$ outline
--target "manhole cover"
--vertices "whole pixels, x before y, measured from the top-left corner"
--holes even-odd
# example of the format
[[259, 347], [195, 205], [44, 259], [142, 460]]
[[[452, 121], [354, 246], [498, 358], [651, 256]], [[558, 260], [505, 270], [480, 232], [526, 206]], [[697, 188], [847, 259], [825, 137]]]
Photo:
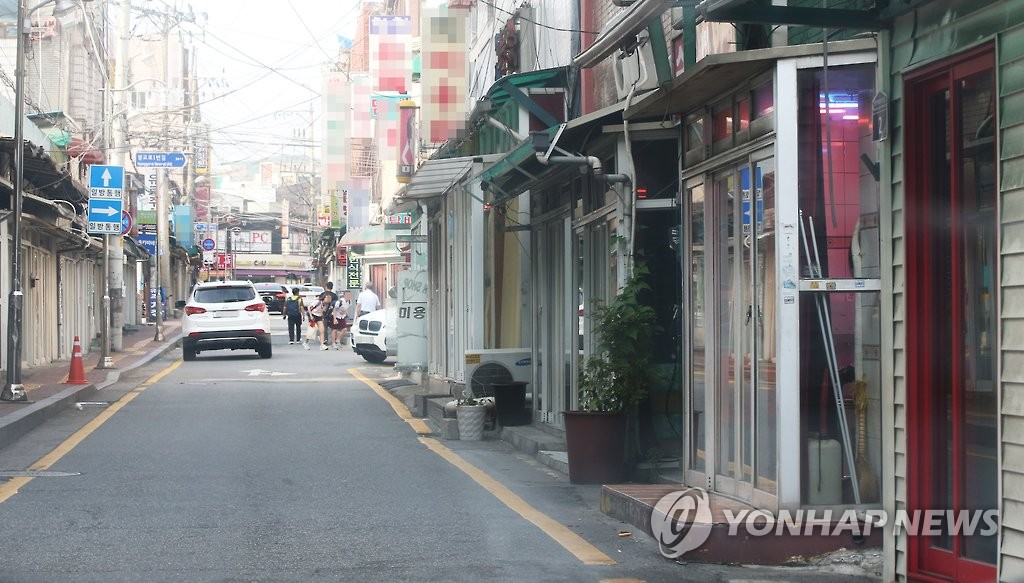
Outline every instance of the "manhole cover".
[[0, 470], [0, 478], [5, 478], [28, 477], [32, 478], [41, 477], [60, 477], [77, 476], [82, 474], [75, 472], [68, 472], [41, 470]]

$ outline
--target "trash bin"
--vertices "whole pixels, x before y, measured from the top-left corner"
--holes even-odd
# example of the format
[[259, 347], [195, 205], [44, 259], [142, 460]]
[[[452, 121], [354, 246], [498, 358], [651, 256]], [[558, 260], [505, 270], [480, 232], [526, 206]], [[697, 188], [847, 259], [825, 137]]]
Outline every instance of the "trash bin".
[[529, 423], [529, 413], [526, 408], [526, 392], [527, 382], [519, 381], [496, 383], [491, 385], [495, 401], [497, 423], [501, 426], [508, 426], [523, 425]]

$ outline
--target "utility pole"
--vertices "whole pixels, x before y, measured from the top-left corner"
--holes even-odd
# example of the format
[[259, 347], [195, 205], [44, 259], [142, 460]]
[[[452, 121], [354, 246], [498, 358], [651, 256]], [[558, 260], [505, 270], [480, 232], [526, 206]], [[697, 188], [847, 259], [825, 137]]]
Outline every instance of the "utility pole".
[[[126, 294], [124, 276], [124, 242], [122, 237], [112, 237], [107, 254], [108, 267], [107, 271], [110, 297], [110, 323], [109, 333], [110, 349], [114, 352], [123, 351], [123, 327], [125, 322], [124, 301]], [[129, 51], [131, 7], [131, 0], [121, 0], [118, 21], [118, 52], [115, 62], [114, 78], [117, 85], [123, 87], [127, 78]], [[124, 167], [127, 157], [126, 128], [117, 126], [117, 117], [113, 117], [112, 122], [114, 127], [112, 132], [113, 148], [111, 154], [111, 164]], [[116, 106], [117, 116], [123, 115], [125, 99], [123, 91], [109, 91]]]
[[[169, 248], [167, 205], [168, 201], [168, 170], [164, 168], [157, 168], [157, 187], [156, 216], [157, 226], [156, 249], [157, 253], [154, 259], [156, 292], [155, 297], [155, 328], [154, 341], [164, 341], [163, 320], [163, 279], [169, 275]], [[160, 143], [163, 151], [167, 150], [168, 145], [167, 134], [169, 130], [169, 115], [168, 108], [170, 84], [169, 67], [169, 45], [170, 13], [165, 11], [163, 23], [163, 68], [164, 86], [163, 117]]]
[[[118, 236], [111, 246], [109, 257], [112, 263], [109, 273], [112, 319], [110, 341], [113, 352], [123, 351], [123, 329], [125, 322], [125, 307], [126, 287], [124, 279], [124, 237]], [[115, 65], [115, 80], [120, 86], [127, 78], [127, 65], [129, 50], [131, 7], [131, 0], [121, 0], [118, 28], [118, 54]], [[125, 166], [127, 150], [126, 127], [115, 128], [113, 139], [115, 147], [112, 153], [117, 165]], [[125, 97], [123, 92], [111, 92], [115, 97], [120, 112], [124, 110]], [[136, 302], [132, 302], [132, 309], [135, 309]]]

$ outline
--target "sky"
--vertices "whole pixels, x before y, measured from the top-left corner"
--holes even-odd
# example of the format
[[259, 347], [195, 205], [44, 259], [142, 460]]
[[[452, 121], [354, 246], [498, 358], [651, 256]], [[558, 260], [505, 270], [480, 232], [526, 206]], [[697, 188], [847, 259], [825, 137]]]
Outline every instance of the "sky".
[[337, 56], [339, 35], [352, 38], [358, 7], [357, 0], [192, 0], [191, 8], [196, 17], [196, 25], [186, 27], [193, 32], [196, 49], [202, 117], [210, 127], [214, 165], [245, 161], [280, 160], [282, 156], [299, 157], [319, 156], [321, 69]]

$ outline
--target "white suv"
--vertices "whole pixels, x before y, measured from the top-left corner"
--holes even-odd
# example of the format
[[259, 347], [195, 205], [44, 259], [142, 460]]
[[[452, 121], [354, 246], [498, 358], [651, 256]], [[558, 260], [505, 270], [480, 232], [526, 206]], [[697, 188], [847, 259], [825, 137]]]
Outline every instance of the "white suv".
[[397, 356], [397, 336], [396, 332], [397, 316], [397, 308], [385, 308], [369, 313], [357, 318], [350, 331], [350, 345], [355, 353], [361, 356], [367, 361], [373, 363], [382, 363], [389, 357]]
[[178, 301], [176, 307], [183, 309], [182, 324], [182, 338], [183, 360], [192, 362], [201, 351], [227, 349], [255, 349], [261, 358], [271, 358], [272, 354], [270, 317], [266, 305], [252, 283], [247, 281], [219, 281], [199, 283], [192, 290], [187, 301]]

